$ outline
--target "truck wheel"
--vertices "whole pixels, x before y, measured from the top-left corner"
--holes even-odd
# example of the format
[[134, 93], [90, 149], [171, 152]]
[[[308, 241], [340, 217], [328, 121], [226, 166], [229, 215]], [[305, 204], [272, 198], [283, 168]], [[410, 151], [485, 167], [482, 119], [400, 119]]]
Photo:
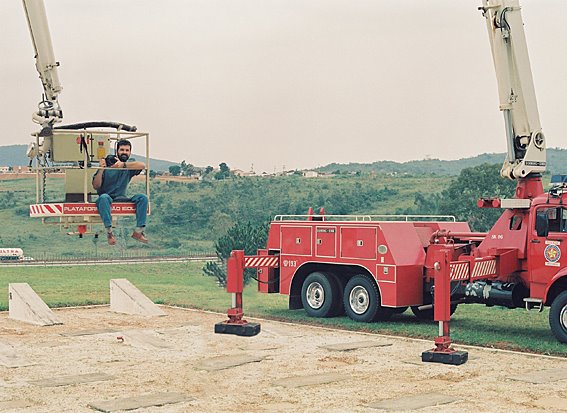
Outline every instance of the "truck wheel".
[[339, 294], [338, 286], [333, 278], [321, 272], [312, 272], [305, 280], [302, 287], [301, 298], [303, 306], [308, 315], [312, 317], [330, 317], [334, 315], [336, 310], [336, 305]]
[[567, 291], [562, 291], [554, 300], [551, 305], [549, 316], [549, 321], [551, 329], [557, 340], [563, 343], [567, 343]]
[[360, 322], [369, 322], [377, 320], [386, 320], [391, 317], [393, 309], [381, 307], [380, 303], [381, 301], [379, 292], [375, 283], [370, 279], [363, 275], [356, 275], [350, 279], [345, 288], [343, 298], [345, 312], [352, 320]]
[[[411, 310], [416, 317], [421, 320], [427, 320], [429, 321], [434, 320], [434, 309], [432, 308], [421, 310], [420, 311], [419, 306], [413, 306], [412, 305]], [[450, 311], [450, 315], [453, 315], [457, 308], [457, 304], [451, 304]]]

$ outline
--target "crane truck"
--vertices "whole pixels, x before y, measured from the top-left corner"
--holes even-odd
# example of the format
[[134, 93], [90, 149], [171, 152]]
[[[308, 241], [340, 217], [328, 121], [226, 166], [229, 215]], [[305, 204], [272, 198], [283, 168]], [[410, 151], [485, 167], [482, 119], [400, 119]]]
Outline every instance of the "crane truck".
[[567, 200], [567, 185], [563, 179], [545, 193], [541, 176], [546, 166], [546, 145], [539, 118], [519, 0], [482, 0], [481, 12], [485, 19], [497, 78], [500, 109], [503, 113], [508, 151], [500, 175], [518, 182], [512, 199], [480, 199], [477, 206], [487, 208], [502, 208], [503, 212], [489, 232], [472, 232], [467, 223], [446, 219], [411, 217], [336, 216], [310, 213], [305, 216], [276, 216], [271, 223], [266, 247], [253, 256], [245, 256], [243, 251], [233, 250], [227, 264], [227, 291], [232, 294], [232, 306], [228, 311], [228, 319], [215, 325], [215, 332], [242, 335], [254, 335], [260, 332], [260, 324], [247, 322], [243, 317], [242, 289], [244, 268], [256, 268], [259, 292], [289, 294], [289, 309], [304, 308], [308, 316], [327, 317], [343, 313], [355, 321], [368, 322], [387, 319], [393, 314], [410, 308], [418, 318], [433, 319], [439, 323], [439, 333], [433, 349], [422, 353], [422, 360], [458, 365], [466, 362], [468, 354], [453, 348], [450, 337], [450, 316], [458, 305], [472, 303], [540, 311], [550, 305], [549, 321], [552, 332], [560, 342], [567, 343]]
[[[32, 114], [32, 120], [41, 127], [40, 131], [32, 134], [36, 139], [29, 145], [27, 154], [36, 174], [36, 203], [30, 206], [30, 217], [41, 218], [45, 223], [53, 222], [58, 224], [63, 228], [67, 228], [71, 225], [77, 225], [77, 231], [70, 234], [77, 234], [81, 237], [88, 232], [92, 232], [92, 226], [101, 222], [96, 206], [92, 201], [92, 197], [97, 194], [91, 184], [92, 174], [101, 167], [95, 164], [101, 159], [111, 154], [113, 144], [122, 139], [133, 139], [140, 138], [145, 141], [146, 165], [149, 169], [149, 133], [138, 132], [136, 127], [122, 123], [101, 121], [94, 121], [56, 126], [63, 121], [63, 112], [58, 100], [59, 96], [63, 89], [58, 74], [59, 63], [55, 59], [45, 6], [43, 0], [22, 0], [27, 22], [35, 53], [36, 68], [43, 87], [42, 98], [38, 105], [38, 110]], [[63, 199], [47, 200], [47, 173], [62, 170], [65, 174], [64, 194]], [[134, 216], [136, 207], [133, 202], [113, 202], [112, 209], [113, 216]], [[149, 177], [146, 173], [146, 194], [149, 199]]]

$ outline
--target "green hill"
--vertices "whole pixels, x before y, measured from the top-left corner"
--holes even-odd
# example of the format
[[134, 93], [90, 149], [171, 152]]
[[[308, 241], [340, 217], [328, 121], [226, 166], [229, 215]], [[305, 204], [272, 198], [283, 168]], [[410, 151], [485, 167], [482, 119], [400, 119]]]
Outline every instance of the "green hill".
[[[462, 169], [477, 166], [485, 163], [490, 164], [501, 164], [505, 158], [505, 153], [482, 154], [474, 157], [455, 160], [443, 160], [435, 159], [417, 160], [401, 163], [390, 161], [379, 161], [368, 164], [356, 163], [342, 164], [334, 163], [318, 168], [317, 171], [325, 173], [342, 173], [346, 174], [359, 172], [365, 174], [369, 173], [386, 174], [441, 175], [458, 175]], [[553, 174], [563, 173], [567, 173], [567, 150], [558, 148], [548, 148], [547, 153], [548, 166], [547, 170]]]

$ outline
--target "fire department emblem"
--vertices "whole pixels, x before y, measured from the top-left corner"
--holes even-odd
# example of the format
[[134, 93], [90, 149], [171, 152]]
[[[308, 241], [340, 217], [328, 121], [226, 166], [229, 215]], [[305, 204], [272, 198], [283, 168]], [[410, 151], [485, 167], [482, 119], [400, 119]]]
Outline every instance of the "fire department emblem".
[[547, 261], [553, 263], [559, 261], [561, 254], [560, 248], [556, 245], [551, 244], [553, 245], [547, 245], [544, 251], [544, 256]]

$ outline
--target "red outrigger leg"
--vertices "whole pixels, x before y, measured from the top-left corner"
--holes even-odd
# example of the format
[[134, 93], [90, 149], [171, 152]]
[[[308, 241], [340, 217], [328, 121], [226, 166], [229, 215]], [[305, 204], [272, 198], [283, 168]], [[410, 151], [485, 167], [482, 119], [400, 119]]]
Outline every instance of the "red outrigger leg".
[[439, 336], [435, 338], [435, 348], [422, 352], [422, 362], [436, 362], [445, 364], [458, 365], [464, 364], [468, 359], [468, 352], [464, 351], [457, 351], [451, 347], [452, 342], [450, 336], [450, 265], [451, 250], [439, 245], [431, 245], [429, 250], [433, 249], [434, 265], [434, 319], [439, 322]]
[[244, 319], [243, 304], [242, 296], [244, 281], [244, 251], [240, 250], [232, 251], [227, 263], [227, 292], [232, 293], [232, 307], [227, 312], [228, 320], [215, 324], [215, 333], [240, 335], [241, 336], [256, 336], [260, 331], [260, 323], [250, 323]]

